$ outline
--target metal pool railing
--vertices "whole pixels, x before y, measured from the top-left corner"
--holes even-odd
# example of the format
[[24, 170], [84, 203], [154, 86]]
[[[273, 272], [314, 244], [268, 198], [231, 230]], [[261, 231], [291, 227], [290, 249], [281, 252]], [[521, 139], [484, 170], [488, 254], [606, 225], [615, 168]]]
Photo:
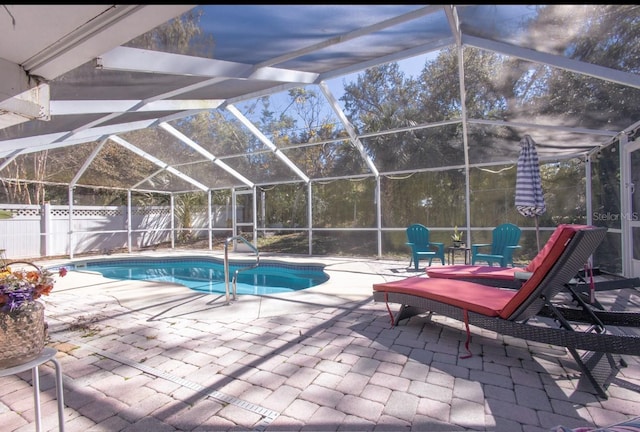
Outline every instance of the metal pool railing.
[[237, 282], [238, 274], [243, 271], [255, 268], [259, 266], [259, 252], [257, 248], [243, 237], [241, 236], [233, 236], [235, 237], [230, 237], [225, 240], [224, 249], [224, 266], [225, 284], [226, 304], [230, 304], [229, 277], [229, 270], [228, 247], [229, 243], [235, 240], [240, 240], [253, 250], [256, 254], [256, 264], [238, 269], [234, 272], [233, 282], [233, 300], [235, 301], [237, 297], [236, 293], [237, 289]]

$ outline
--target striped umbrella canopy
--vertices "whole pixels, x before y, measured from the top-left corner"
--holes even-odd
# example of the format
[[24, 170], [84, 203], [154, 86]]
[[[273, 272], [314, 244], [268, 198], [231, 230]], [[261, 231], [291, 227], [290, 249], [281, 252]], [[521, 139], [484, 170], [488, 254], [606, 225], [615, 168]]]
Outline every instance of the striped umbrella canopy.
[[525, 135], [520, 142], [521, 149], [517, 164], [516, 186], [515, 197], [515, 205], [518, 212], [525, 217], [534, 217], [536, 224], [536, 237], [538, 249], [540, 250], [538, 217], [546, 212], [546, 208], [541, 181], [539, 161], [534, 141], [530, 135]]

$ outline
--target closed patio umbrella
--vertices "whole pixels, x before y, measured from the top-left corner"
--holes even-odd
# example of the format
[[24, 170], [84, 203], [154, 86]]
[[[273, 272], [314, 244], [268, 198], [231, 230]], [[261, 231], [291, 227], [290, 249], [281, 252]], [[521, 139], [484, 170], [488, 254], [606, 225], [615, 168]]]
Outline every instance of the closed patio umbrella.
[[515, 205], [518, 212], [525, 217], [531, 217], [535, 218], [536, 230], [536, 237], [538, 252], [540, 249], [538, 216], [544, 214], [546, 209], [541, 181], [539, 161], [534, 141], [530, 135], [525, 135], [520, 142], [521, 149], [517, 164], [516, 186], [515, 197]]

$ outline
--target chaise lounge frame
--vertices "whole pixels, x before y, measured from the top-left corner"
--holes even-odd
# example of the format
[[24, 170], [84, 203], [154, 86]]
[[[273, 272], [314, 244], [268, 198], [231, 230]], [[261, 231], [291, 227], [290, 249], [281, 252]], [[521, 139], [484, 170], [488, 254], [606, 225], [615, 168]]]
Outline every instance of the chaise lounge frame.
[[[588, 308], [577, 311], [583, 318], [588, 317], [590, 324], [586, 329], [571, 322], [572, 317], [564, 315], [553, 302], [554, 297], [567, 286], [602, 241], [606, 233], [606, 228], [567, 225], [559, 241], [528, 280], [516, 291], [471, 282], [429, 278], [419, 276], [392, 282], [373, 284], [373, 300], [387, 304], [393, 326], [404, 320], [419, 314], [439, 314], [465, 323], [470, 338], [470, 325], [493, 331], [499, 334], [564, 347], [568, 350], [597, 394], [606, 399], [606, 382], [618, 368], [627, 364], [618, 355], [640, 355], [640, 337], [636, 336], [611, 334], [597, 315]], [[558, 324], [559, 328], [529, 323], [530, 319], [542, 313], [552, 317]], [[500, 309], [492, 310], [485, 299], [494, 295], [508, 299]], [[391, 314], [388, 303], [396, 303], [401, 305], [396, 315]], [[475, 294], [479, 299], [477, 303], [472, 299]]]
[[[593, 314], [605, 325], [640, 327], [640, 313], [624, 311], [608, 311], [596, 300], [595, 292], [625, 289], [635, 289], [640, 286], [640, 277], [628, 278], [585, 266], [565, 286], [574, 305], [561, 304], [556, 306], [561, 314], [571, 321], [593, 322]], [[426, 274], [431, 278], [442, 278], [466, 281], [504, 288], [519, 289], [530, 277], [552, 247], [559, 235], [566, 227], [579, 228], [588, 225], [561, 224], [555, 230], [545, 245], [528, 265], [523, 268], [486, 266], [478, 265], [454, 265], [426, 269]], [[545, 306], [538, 315], [552, 317], [554, 313]]]

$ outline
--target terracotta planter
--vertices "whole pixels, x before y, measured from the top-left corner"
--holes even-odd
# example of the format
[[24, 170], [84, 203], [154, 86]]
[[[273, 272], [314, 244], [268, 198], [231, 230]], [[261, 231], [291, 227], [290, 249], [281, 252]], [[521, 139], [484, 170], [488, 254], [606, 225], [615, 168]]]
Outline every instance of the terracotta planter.
[[45, 344], [46, 334], [43, 304], [37, 301], [34, 301], [14, 311], [0, 311], [0, 368], [7, 368], [30, 361], [36, 358], [44, 348]]

